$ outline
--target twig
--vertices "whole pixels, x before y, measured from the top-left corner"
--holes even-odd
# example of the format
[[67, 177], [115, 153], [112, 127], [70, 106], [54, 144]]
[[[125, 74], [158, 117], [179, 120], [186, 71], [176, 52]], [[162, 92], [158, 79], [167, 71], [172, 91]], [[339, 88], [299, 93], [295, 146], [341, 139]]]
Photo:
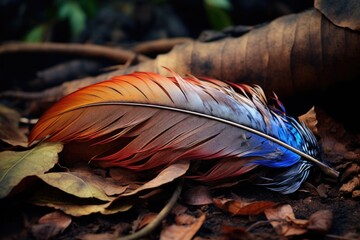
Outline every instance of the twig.
[[96, 57], [101, 57], [105, 58], [110, 59], [117, 62], [124, 63], [131, 59], [135, 57], [137, 58], [139, 62], [143, 62], [149, 60], [150, 58], [140, 54], [135, 53], [131, 51], [125, 50], [118, 47], [111, 47], [99, 45], [91, 44], [65, 43], [54, 43], [49, 42], [45, 43], [10, 43], [4, 44], [0, 46], [0, 54], [18, 52], [46, 52], [44, 53], [52, 52], [56, 52], [68, 54], [76, 54], [85, 56]]
[[159, 226], [162, 221], [169, 213], [177, 201], [180, 195], [182, 189], [183, 183], [183, 179], [181, 179], [171, 197], [167, 204], [164, 207], [159, 213], [153, 221], [137, 232], [134, 233], [123, 237], [120, 237], [116, 240], [129, 240], [138, 239], [147, 235], [151, 233], [155, 228]]
[[177, 38], [161, 39], [144, 42], [138, 44], [132, 48], [130, 49], [133, 51], [140, 54], [159, 53], [164, 53], [169, 51], [176, 45], [185, 43], [191, 41], [193, 41], [193, 39], [184, 37], [180, 38], [181, 37]]

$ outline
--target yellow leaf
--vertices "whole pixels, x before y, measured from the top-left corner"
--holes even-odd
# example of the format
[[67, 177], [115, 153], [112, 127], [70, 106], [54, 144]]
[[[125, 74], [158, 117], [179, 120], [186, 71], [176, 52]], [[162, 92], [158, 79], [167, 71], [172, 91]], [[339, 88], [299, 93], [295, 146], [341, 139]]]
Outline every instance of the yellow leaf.
[[[103, 187], [106, 179], [91, 173], [66, 172], [65, 172], [53, 172], [39, 175], [37, 176], [41, 179], [46, 183], [67, 193], [75, 196], [81, 198], [94, 198], [105, 201], [109, 201], [113, 199], [106, 194]], [[127, 188], [119, 185], [119, 188], [123, 189], [122, 192]]]
[[45, 143], [37, 146], [29, 150], [23, 151], [6, 151], [0, 152], [0, 198], [6, 197], [16, 185], [17, 185], [26, 177], [35, 175], [42, 174], [50, 169], [57, 163], [58, 159], [58, 154], [63, 148], [62, 144], [58, 143]]

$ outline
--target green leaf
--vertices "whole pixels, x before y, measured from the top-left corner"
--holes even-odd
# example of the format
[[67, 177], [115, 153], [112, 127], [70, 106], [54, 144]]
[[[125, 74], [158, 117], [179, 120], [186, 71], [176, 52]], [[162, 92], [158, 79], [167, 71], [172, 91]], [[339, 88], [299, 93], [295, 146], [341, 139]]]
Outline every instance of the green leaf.
[[211, 25], [214, 30], [220, 30], [224, 29], [224, 28], [232, 25], [233, 24], [230, 16], [228, 12], [223, 8], [219, 7], [215, 5], [209, 4], [205, 4], [205, 8], [208, 18], [209, 21]]
[[59, 143], [43, 143], [29, 150], [25, 151], [6, 151], [0, 152], [0, 198], [3, 198], [7, 196], [15, 186], [16, 186], [26, 177], [35, 175], [42, 174], [52, 168], [58, 161], [58, 153], [62, 151], [63, 146]]
[[64, 2], [61, 2], [58, 12], [58, 15], [60, 19], [67, 20], [69, 21], [71, 30], [73, 35], [77, 35], [78, 34], [85, 28], [86, 20], [86, 15], [84, 11], [80, 6], [78, 2], [72, 1], [68, 1]]
[[41, 24], [31, 29], [26, 35], [24, 39], [25, 42], [42, 42], [43, 39], [46, 32], [47, 26], [45, 24]]
[[205, 0], [205, 4], [208, 5], [218, 8], [225, 9], [225, 10], [229, 10], [233, 7], [232, 6], [229, 0]]

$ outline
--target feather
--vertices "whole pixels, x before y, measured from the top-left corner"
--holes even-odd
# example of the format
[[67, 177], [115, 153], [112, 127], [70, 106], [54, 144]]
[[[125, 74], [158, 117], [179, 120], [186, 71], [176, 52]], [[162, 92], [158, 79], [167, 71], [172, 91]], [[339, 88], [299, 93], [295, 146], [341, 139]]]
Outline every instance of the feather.
[[[245, 174], [259, 169], [257, 173], [263, 185], [270, 189], [284, 193], [295, 192], [308, 175], [313, 162], [328, 170], [326, 165], [316, 160], [319, 150], [315, 137], [305, 126], [286, 114], [281, 110], [269, 106], [263, 90], [258, 86], [251, 86], [244, 84], [232, 84], [208, 78], [199, 79], [194, 76], [183, 78], [170, 70], [174, 77], [166, 77], [150, 72], [141, 72], [115, 77], [109, 80], [83, 88], [63, 98], [48, 110], [39, 120], [31, 132], [30, 143], [40, 140], [68, 143], [75, 142], [86, 142], [94, 146], [101, 146], [99, 151], [90, 158], [91, 162], [102, 167], [122, 167], [136, 171], [153, 173], [177, 161], [184, 160], [200, 162], [199, 167], [189, 174], [189, 178], [208, 183], [226, 179], [238, 178]], [[275, 169], [281, 172], [275, 176], [270, 176], [260, 169]]]

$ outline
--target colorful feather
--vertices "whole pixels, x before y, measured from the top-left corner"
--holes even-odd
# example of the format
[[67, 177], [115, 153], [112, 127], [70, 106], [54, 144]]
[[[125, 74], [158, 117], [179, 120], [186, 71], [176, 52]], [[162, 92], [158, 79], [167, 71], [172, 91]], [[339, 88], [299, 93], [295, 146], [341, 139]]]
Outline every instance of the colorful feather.
[[[217, 80], [205, 78], [201, 80], [194, 77], [182, 78], [175, 73], [173, 77], [165, 77], [151, 72], [137, 72], [132, 74], [115, 77], [110, 80], [83, 88], [63, 98], [44, 114], [31, 132], [30, 143], [46, 138], [46, 141], [69, 143], [74, 142], [85, 142], [97, 147], [98, 151], [89, 160], [102, 167], [121, 167], [141, 172], [155, 172], [176, 161], [184, 160], [200, 162], [197, 169], [190, 173], [188, 177], [205, 182], [215, 182], [220, 180], [237, 178], [250, 171], [256, 172], [264, 185], [270, 189], [284, 193], [290, 193], [296, 191], [307, 177], [312, 165], [306, 158], [311, 160], [318, 155], [318, 146], [314, 135], [303, 125], [282, 111], [269, 107], [262, 89], [258, 86], [228, 84]], [[265, 170], [275, 168], [280, 172], [274, 176]]]

